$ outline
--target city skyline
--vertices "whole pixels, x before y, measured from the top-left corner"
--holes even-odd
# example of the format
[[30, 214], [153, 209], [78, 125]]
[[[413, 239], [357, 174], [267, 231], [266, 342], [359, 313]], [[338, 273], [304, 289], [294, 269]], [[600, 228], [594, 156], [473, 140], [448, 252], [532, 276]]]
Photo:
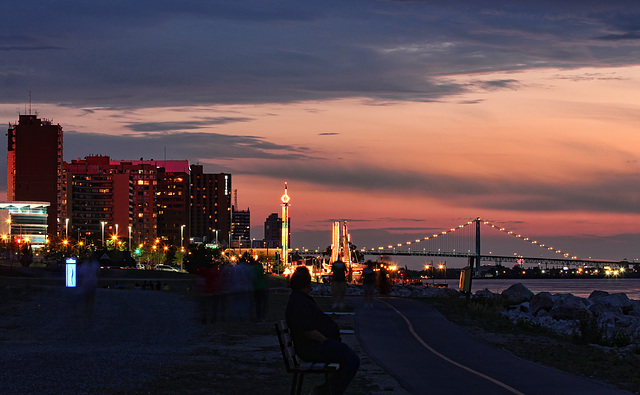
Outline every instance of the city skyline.
[[[640, 238], [640, 136], [637, 131], [640, 97], [640, 6], [631, 1], [519, 2], [468, 0], [449, 5], [434, 1], [324, 2], [300, 4], [292, 1], [181, 3], [140, 1], [125, 6], [115, 3], [105, 6], [83, 3], [54, 6], [47, 2], [6, 5], [9, 18], [2, 31], [0, 118], [8, 125], [30, 111], [63, 126], [65, 161], [92, 155], [109, 155], [115, 159], [186, 159], [212, 173], [233, 173], [233, 188], [239, 191], [239, 207], [252, 209], [252, 235], [272, 212], [278, 212], [283, 181], [289, 183], [293, 247], [325, 248], [331, 241], [331, 221], [348, 220], [356, 246], [369, 247], [406, 242], [481, 216], [531, 237], [537, 237], [581, 257], [640, 259], [637, 243]], [[6, 171], [0, 174], [1, 193], [6, 193]]]

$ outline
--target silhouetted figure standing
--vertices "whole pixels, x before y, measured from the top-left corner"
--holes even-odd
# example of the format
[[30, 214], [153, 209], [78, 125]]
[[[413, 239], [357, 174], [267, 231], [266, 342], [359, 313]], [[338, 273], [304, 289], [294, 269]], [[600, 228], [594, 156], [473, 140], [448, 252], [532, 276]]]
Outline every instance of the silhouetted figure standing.
[[261, 263], [253, 260], [250, 266], [253, 274], [252, 278], [253, 282], [253, 288], [256, 317], [257, 321], [263, 321], [266, 319], [268, 310], [268, 281]]
[[95, 307], [95, 303], [98, 281], [97, 277], [99, 268], [97, 261], [86, 261], [78, 267], [78, 287], [83, 300], [83, 310], [84, 318], [88, 320], [92, 319]]
[[340, 260], [336, 260], [332, 265], [332, 276], [331, 283], [333, 299], [333, 303], [332, 308], [338, 308], [342, 309], [344, 306], [344, 298], [346, 291], [346, 266], [344, 262]]
[[365, 307], [373, 307], [373, 296], [375, 287], [376, 279], [376, 275], [373, 269], [373, 262], [369, 261], [366, 268], [362, 271], [363, 281], [364, 301]]
[[379, 284], [380, 294], [387, 295], [390, 291], [390, 284], [387, 270], [383, 267], [381, 267], [379, 273]]

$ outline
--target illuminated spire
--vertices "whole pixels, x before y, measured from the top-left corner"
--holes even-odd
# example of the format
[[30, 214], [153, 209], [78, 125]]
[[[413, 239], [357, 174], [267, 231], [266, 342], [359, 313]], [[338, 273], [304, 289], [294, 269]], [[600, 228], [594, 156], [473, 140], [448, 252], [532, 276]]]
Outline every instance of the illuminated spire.
[[288, 253], [290, 240], [289, 239], [289, 215], [288, 211], [290, 198], [287, 193], [287, 184], [285, 181], [285, 187], [284, 194], [281, 198], [282, 204], [282, 262], [285, 267], [289, 265]]
[[285, 185], [284, 194], [281, 198], [282, 203], [288, 205], [288, 203], [290, 200], [290, 198], [287, 193], [287, 182], [285, 182]]

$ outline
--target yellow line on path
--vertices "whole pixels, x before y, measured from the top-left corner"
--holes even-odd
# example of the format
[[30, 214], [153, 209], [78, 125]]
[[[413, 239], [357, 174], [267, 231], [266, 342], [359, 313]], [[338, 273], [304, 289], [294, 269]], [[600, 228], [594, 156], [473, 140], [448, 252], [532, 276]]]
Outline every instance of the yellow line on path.
[[396, 308], [384, 300], [378, 299], [380, 301], [391, 307], [394, 311], [404, 319], [408, 326], [409, 330], [416, 340], [429, 351], [440, 358], [454, 365], [491, 382], [517, 395], [525, 395], [525, 394], [500, 381], [475, 370], [453, 360], [440, 353], [427, 344], [415, 331], [409, 319]]

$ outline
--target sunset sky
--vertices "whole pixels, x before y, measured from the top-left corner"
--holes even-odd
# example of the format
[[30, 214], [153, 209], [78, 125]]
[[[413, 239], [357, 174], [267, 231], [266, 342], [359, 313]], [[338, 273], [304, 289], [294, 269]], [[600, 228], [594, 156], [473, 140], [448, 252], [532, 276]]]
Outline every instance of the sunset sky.
[[[277, 211], [285, 180], [291, 197], [292, 246], [322, 249], [331, 243], [330, 226], [332, 220], [348, 220], [357, 247], [373, 247], [406, 242], [481, 217], [584, 258], [640, 259], [640, 5], [635, 1], [505, 1], [471, 0], [451, 2], [433, 1], [163, 1], [38, 1], [4, 3], [0, 36], [0, 117], [6, 127], [29, 109], [30, 91], [32, 112], [63, 125], [65, 161], [99, 153], [119, 159], [186, 159], [205, 165], [205, 172], [231, 172], [240, 208], [252, 210], [252, 237], [261, 238], [264, 218]], [[508, 254], [521, 247], [498, 243], [490, 246]], [[0, 184], [6, 192], [6, 172], [0, 172]], [[2, 167], [6, 168], [6, 155], [0, 155]]]

